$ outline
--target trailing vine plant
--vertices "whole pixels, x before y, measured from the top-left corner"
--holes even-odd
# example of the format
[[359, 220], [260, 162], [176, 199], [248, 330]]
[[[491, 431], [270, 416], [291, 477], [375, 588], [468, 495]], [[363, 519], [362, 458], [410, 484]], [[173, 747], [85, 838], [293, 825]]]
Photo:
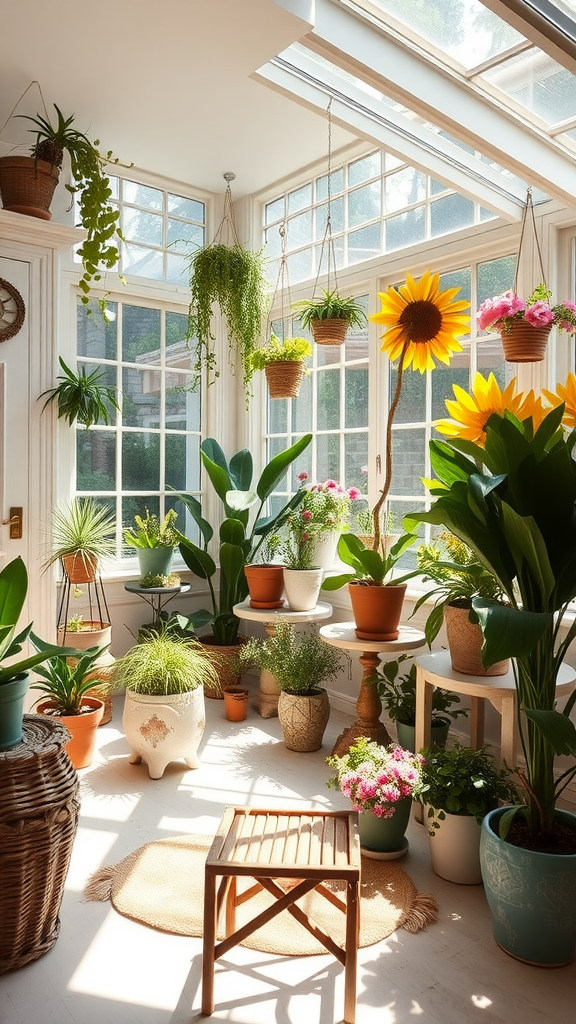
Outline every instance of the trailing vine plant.
[[[196, 388], [206, 371], [208, 385], [221, 374], [218, 368], [211, 322], [214, 306], [217, 302], [227, 326], [231, 368], [235, 367], [237, 357], [241, 364], [244, 387], [248, 397], [251, 391], [250, 384], [254, 369], [251, 356], [261, 332], [267, 305], [267, 284], [264, 271], [265, 259], [263, 250], [255, 251], [243, 247], [238, 240], [233, 214], [230, 181], [235, 176], [228, 173], [224, 176], [228, 182], [224, 202], [224, 214], [213, 243], [193, 253], [189, 258], [191, 295], [188, 318], [187, 341], [192, 344], [195, 359], [193, 367]], [[226, 244], [221, 240], [226, 225], [232, 238], [232, 244]]]

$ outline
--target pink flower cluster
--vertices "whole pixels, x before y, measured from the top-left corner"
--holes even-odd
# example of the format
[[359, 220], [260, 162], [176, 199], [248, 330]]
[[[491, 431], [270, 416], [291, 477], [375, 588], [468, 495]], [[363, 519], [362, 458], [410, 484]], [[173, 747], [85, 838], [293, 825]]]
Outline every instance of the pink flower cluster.
[[335, 763], [338, 770], [337, 784], [341, 792], [351, 801], [353, 809], [357, 811], [370, 811], [378, 817], [391, 817], [394, 812], [394, 803], [406, 797], [412, 797], [419, 791], [421, 784], [421, 769], [424, 763], [424, 758], [395, 745], [385, 748], [376, 743], [366, 742], [360, 750], [365, 759], [355, 764], [354, 752], [341, 758], [330, 759], [330, 763]]
[[[363, 496], [357, 487], [351, 487], [346, 489], [339, 483], [332, 479], [328, 479], [321, 483], [315, 483], [305, 488], [302, 503], [296, 514], [291, 517], [290, 524], [293, 529], [298, 527], [299, 523], [304, 523], [309, 531], [315, 535], [327, 531], [335, 530], [341, 532], [349, 527], [350, 513], [350, 502], [359, 499]], [[298, 479], [303, 485], [308, 478], [307, 473], [303, 472], [298, 475]]]
[[576, 305], [568, 301], [553, 307], [549, 303], [550, 293], [540, 284], [527, 301], [518, 297], [513, 291], [509, 290], [498, 296], [485, 300], [478, 309], [476, 316], [479, 328], [484, 331], [496, 327], [509, 331], [513, 323], [522, 319], [535, 328], [556, 325], [559, 329], [571, 333], [576, 331]]

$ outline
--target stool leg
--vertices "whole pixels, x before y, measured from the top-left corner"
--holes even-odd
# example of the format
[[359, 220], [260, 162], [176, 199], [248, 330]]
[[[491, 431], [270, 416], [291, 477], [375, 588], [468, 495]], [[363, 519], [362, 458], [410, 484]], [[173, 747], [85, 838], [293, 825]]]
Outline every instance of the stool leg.
[[356, 1008], [357, 962], [357, 955], [359, 939], [359, 887], [358, 880], [347, 882], [347, 902], [345, 948], [345, 978], [344, 1001], [344, 1024], [355, 1024]]
[[216, 928], [217, 924], [216, 917], [216, 874], [206, 874], [205, 881], [204, 906], [204, 929], [202, 975], [202, 1014], [209, 1016], [214, 1012], [214, 973]]
[[225, 935], [228, 937], [233, 934], [236, 929], [236, 907], [237, 885], [237, 879], [234, 874], [227, 879], [228, 884], [226, 897], [225, 914]]

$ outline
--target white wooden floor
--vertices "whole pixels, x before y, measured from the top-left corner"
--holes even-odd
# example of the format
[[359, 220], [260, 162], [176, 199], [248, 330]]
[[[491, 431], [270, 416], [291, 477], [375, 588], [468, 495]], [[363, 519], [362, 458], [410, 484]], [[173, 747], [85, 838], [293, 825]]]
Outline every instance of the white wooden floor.
[[[108, 904], [82, 902], [81, 894], [88, 876], [100, 865], [113, 863], [146, 842], [180, 833], [213, 831], [226, 804], [303, 807], [347, 806], [345, 799], [325, 786], [328, 773], [324, 759], [347, 720], [333, 713], [321, 752], [309, 754], [292, 753], [283, 746], [278, 719], [262, 720], [252, 708], [245, 723], [227, 723], [221, 701], [207, 700], [207, 727], [198, 771], [171, 764], [162, 780], [150, 781], [144, 766], [129, 766], [121, 722], [121, 700], [116, 697], [114, 721], [99, 729], [99, 749], [95, 765], [81, 772], [82, 815], [61, 913], [61, 933], [53, 949], [35, 963], [0, 978], [0, 1024], [185, 1024], [200, 1015], [201, 940], [163, 934], [120, 917]], [[402, 863], [421, 892], [434, 892], [440, 907], [439, 921], [415, 936], [400, 930], [383, 943], [360, 949], [357, 1024], [574, 1024], [576, 1020], [576, 965], [548, 971], [518, 964], [495, 946], [482, 886], [465, 887], [444, 882], [430, 870], [426, 835], [422, 826], [412, 821], [409, 828], [410, 851]], [[343, 1020], [343, 970], [328, 956], [295, 959], [276, 958], [236, 946], [216, 969], [214, 1020], [246, 1024], [329, 1024]]]

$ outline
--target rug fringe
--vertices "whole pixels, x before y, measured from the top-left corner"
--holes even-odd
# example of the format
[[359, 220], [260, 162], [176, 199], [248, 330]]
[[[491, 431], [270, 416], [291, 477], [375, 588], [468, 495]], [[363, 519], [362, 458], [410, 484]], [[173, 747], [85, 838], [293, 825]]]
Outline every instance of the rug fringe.
[[437, 920], [438, 912], [438, 905], [435, 897], [431, 894], [423, 894], [417, 893], [414, 898], [410, 910], [401, 925], [404, 930], [414, 933], [426, 928], [428, 924], [432, 923]]
[[116, 871], [117, 865], [109, 865], [99, 869], [89, 878], [82, 895], [82, 902], [95, 901], [103, 902], [111, 899], [112, 891], [112, 885]]

